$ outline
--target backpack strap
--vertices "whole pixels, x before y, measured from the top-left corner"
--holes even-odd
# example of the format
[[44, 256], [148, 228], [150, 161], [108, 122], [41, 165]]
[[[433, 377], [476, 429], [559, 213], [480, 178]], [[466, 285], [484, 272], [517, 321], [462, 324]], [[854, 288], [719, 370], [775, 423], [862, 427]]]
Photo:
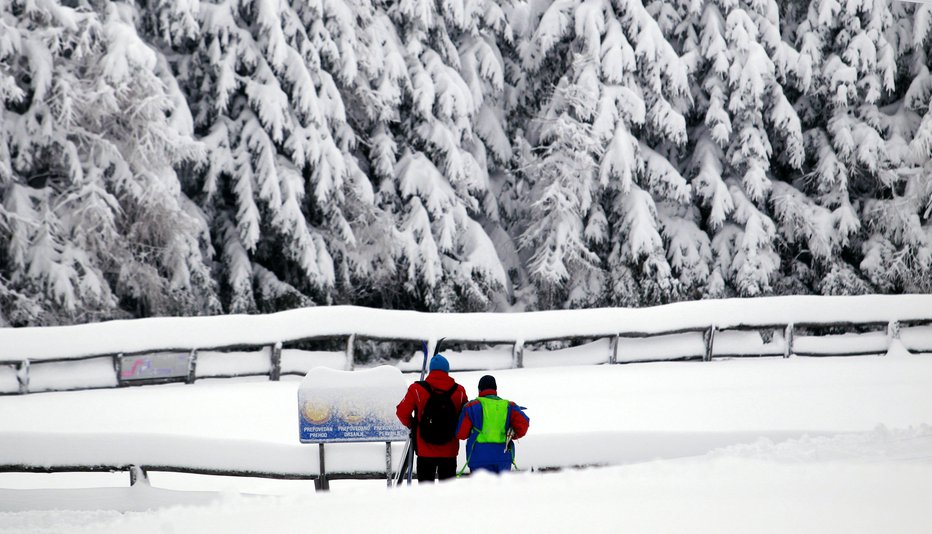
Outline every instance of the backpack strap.
[[[433, 394], [432, 389], [429, 385], [425, 380], [415, 381], [415, 384], [419, 385], [427, 392], [429, 396]], [[415, 404], [414, 411], [414, 423], [416, 426], [420, 418], [420, 411], [417, 404]]]
[[455, 383], [450, 389], [445, 391], [441, 390], [435, 390], [426, 380], [414, 382], [427, 391], [431, 395], [438, 394], [450, 397], [458, 390], [459, 384]]

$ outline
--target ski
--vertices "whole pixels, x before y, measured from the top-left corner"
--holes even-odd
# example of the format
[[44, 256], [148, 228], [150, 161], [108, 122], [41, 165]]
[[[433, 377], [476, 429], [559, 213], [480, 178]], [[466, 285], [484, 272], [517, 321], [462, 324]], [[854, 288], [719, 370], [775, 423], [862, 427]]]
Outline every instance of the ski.
[[401, 459], [394, 482], [394, 487], [399, 485], [405, 480], [405, 470], [408, 464], [408, 454], [409, 456], [412, 441], [412, 437], [410, 435], [406, 441], [402, 452]]

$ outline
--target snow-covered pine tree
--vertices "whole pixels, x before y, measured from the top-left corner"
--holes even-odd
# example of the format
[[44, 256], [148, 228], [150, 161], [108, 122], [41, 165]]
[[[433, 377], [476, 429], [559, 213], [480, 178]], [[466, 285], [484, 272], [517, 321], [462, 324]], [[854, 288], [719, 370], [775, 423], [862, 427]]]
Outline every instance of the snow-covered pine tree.
[[[399, 275], [409, 294], [415, 295], [415, 305], [432, 309], [447, 310], [462, 309], [479, 310], [491, 307], [491, 298], [507, 285], [507, 279], [496, 249], [482, 224], [497, 221], [498, 209], [490, 185], [490, 171], [510, 159], [510, 148], [502, 122], [501, 100], [504, 88], [504, 66], [496, 41], [508, 35], [508, 26], [501, 8], [493, 0], [467, 0], [455, 2], [437, 2], [433, 0], [407, 0], [384, 4], [395, 31], [381, 36], [393, 67], [402, 56], [406, 70], [402, 87], [392, 114], [376, 117], [372, 128], [377, 144], [377, 171], [382, 179], [379, 191], [381, 205], [397, 217], [400, 244]], [[393, 155], [396, 159], [392, 170], [387, 169]]]
[[810, 75], [809, 66], [780, 34], [780, 12], [777, 2], [771, 1], [707, 1], [700, 7], [689, 1], [678, 10], [685, 15], [674, 28], [678, 44], [689, 58], [695, 107], [692, 115], [690, 135], [693, 151], [686, 165], [704, 217], [702, 225], [711, 237], [714, 267], [703, 291], [705, 296], [755, 296], [770, 293], [779, 279], [781, 263], [778, 234], [779, 223], [770, 205], [775, 197], [774, 188], [781, 188], [802, 165], [803, 149], [800, 121], [787, 96], [806, 89]]
[[930, 44], [930, 6], [890, 0], [844, 2], [812, 1], [794, 36], [804, 57], [814, 66], [813, 89], [800, 101], [813, 176], [800, 189], [810, 197], [786, 210], [793, 214], [799, 237], [808, 240], [818, 291], [828, 294], [915, 291], [928, 291], [932, 282], [929, 222], [932, 187], [928, 171], [929, 153], [922, 122], [928, 119], [931, 88], [928, 71]]
[[[705, 3], [700, 0], [654, 0], [645, 3], [646, 9], [657, 22], [661, 31], [679, 55], [691, 81], [688, 98], [681, 98], [674, 102], [674, 107], [687, 118], [688, 145], [677, 151], [671, 151], [668, 158], [685, 177], [692, 175], [694, 194], [698, 169], [702, 166], [691, 162], [704, 162], [707, 173], [712, 171], [712, 176], [721, 176], [721, 169], [715, 170], [721, 163], [721, 152], [708, 137], [697, 144], [695, 140], [697, 128], [689, 123], [701, 122], [705, 96], [696, 84], [697, 72], [705, 66], [703, 52], [700, 48], [701, 20]], [[725, 282], [713, 268], [713, 257], [710, 238], [706, 230], [708, 221], [704, 220], [700, 207], [701, 199], [694, 195], [689, 206], [667, 206], [679, 214], [674, 218], [661, 214], [665, 238], [668, 242], [668, 260], [676, 273], [680, 294], [686, 298], [699, 298], [710, 295], [720, 295]], [[718, 208], [727, 207], [718, 202]], [[719, 178], [718, 185], [724, 185]]]
[[287, 0], [153, 1], [135, 4], [13, 0], [0, 9], [0, 324], [53, 324], [131, 315], [207, 313], [220, 310], [251, 313], [328, 302], [443, 310], [502, 309], [516, 298], [520, 307], [639, 305], [705, 296], [931, 290], [929, 239], [932, 208], [932, 77], [929, 72], [931, 6], [887, 0], [530, 0], [500, 4], [490, 0], [319, 0], [301, 3]]
[[[557, 74], [556, 89], [529, 128], [527, 137], [533, 149], [524, 165], [533, 208], [521, 241], [531, 254], [529, 270], [540, 291], [549, 296], [541, 306], [654, 303], [677, 298], [681, 287], [668, 258], [686, 263], [678, 231], [690, 232], [678, 224], [689, 213], [690, 187], [668, 159], [671, 150], [686, 143], [685, 119], [675, 105], [687, 94], [686, 68], [662, 34], [658, 25], [639, 1], [586, 0], [579, 2], [555, 2], [538, 11], [530, 44], [522, 48], [524, 66], [532, 74]], [[567, 50], [573, 60], [554, 73], [545, 67], [552, 52]], [[540, 88], [555, 82], [540, 78], [536, 82]]]
[[[528, 162], [526, 171], [533, 201], [529, 207], [525, 230], [521, 237], [521, 245], [531, 253], [527, 269], [537, 287], [539, 304], [542, 308], [560, 307], [565, 302], [572, 287], [583, 285], [588, 281], [598, 286], [603, 276], [599, 258], [588, 246], [584, 217], [588, 216], [592, 206], [598, 159], [602, 149], [592, 135], [591, 126], [585, 122], [585, 102], [591, 102], [593, 95], [582, 97], [571, 92], [570, 83], [564, 77], [551, 98], [543, 117], [537, 141], [543, 148]], [[593, 232], [598, 232], [594, 239], [604, 238], [607, 229], [604, 213], [597, 207], [591, 227]], [[580, 295], [584, 298], [598, 299], [602, 292], [599, 286], [592, 295]]]
[[133, 11], [123, 4], [105, 4], [96, 9], [77, 9], [52, 2], [10, 2], [0, 7], [0, 145], [0, 310], [0, 323], [22, 325], [85, 322], [129, 314], [198, 314], [219, 309], [205, 256], [210, 253], [204, 217], [181, 192], [175, 169], [198, 158], [200, 150], [184, 127], [184, 108], [177, 105], [178, 96], [157, 56], [134, 32]]
[[331, 302], [341, 289], [351, 294], [352, 279], [368, 279], [373, 266], [358, 256], [357, 231], [373, 230], [374, 195], [370, 182], [356, 162], [357, 134], [349, 127], [343, 91], [353, 92], [358, 82], [360, 58], [367, 56], [361, 25], [372, 19], [372, 5], [366, 2], [327, 2], [293, 3], [276, 0], [259, 0], [221, 3], [160, 2], [148, 8], [145, 33], [161, 44], [193, 112], [194, 126], [207, 148], [207, 156], [199, 165], [198, 179], [185, 184], [213, 221], [213, 239], [227, 260], [222, 269], [225, 300], [229, 311], [275, 310], [280, 306], [268, 301], [257, 301], [257, 296], [281, 294], [280, 287], [291, 287], [288, 293], [307, 296], [292, 303]]

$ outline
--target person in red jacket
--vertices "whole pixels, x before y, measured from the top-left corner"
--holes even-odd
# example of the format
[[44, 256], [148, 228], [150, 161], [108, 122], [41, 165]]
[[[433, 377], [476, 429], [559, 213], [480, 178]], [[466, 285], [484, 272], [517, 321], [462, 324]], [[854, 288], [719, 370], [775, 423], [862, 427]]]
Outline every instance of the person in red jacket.
[[[431, 358], [429, 366], [430, 371], [424, 382], [416, 382], [410, 385], [404, 397], [396, 408], [397, 417], [407, 428], [416, 428], [415, 451], [417, 458], [417, 478], [419, 482], [432, 482], [436, 479], [445, 480], [455, 477], [457, 456], [459, 449], [459, 441], [455, 433], [456, 427], [462, 408], [469, 400], [464, 387], [457, 384], [449, 374], [449, 364], [445, 357], [439, 354]], [[449, 395], [453, 410], [452, 419], [449, 423], [449, 441], [438, 443], [432, 443], [423, 436], [421, 421], [428, 399], [432, 395]]]
[[524, 436], [529, 428], [529, 418], [522, 407], [513, 402], [498, 397], [496, 380], [492, 375], [484, 375], [478, 383], [479, 397], [466, 405], [462, 410], [457, 433], [459, 439], [466, 439], [467, 464], [471, 473], [481, 469], [497, 473], [509, 471], [514, 462], [515, 446], [514, 441]]

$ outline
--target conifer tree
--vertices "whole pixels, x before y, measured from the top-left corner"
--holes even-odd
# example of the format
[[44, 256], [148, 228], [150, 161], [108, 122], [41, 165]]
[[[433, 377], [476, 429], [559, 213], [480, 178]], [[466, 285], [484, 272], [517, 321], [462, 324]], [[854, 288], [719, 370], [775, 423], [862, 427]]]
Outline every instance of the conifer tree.
[[[358, 137], [348, 125], [347, 109], [341, 89], [354, 90], [361, 58], [366, 52], [357, 37], [364, 33], [356, 22], [371, 19], [371, 5], [336, 2], [308, 3], [257, 0], [238, 3], [159, 3], [151, 9], [147, 31], [162, 45], [190, 105], [196, 130], [207, 147], [207, 156], [198, 165], [198, 178], [186, 185], [212, 219], [213, 240], [233, 264], [226, 264], [222, 274], [229, 311], [273, 310], [256, 302], [256, 294], [277, 294], [275, 287], [288, 286], [318, 302], [331, 302], [337, 285], [350, 286], [350, 276], [367, 277], [372, 266], [358, 260], [356, 234], [362, 227], [349, 222], [370, 223], [375, 194], [355, 155]], [[348, 212], [359, 217], [348, 220]]]
[[[673, 232], [690, 199], [691, 189], [667, 157], [671, 150], [686, 144], [685, 119], [674, 105], [687, 93], [686, 69], [640, 1], [616, 2], [590, 0], [581, 2], [556, 2], [541, 12], [529, 46], [524, 49], [524, 67], [533, 72], [540, 69], [553, 49], [569, 50], [573, 58], [528, 135], [532, 145], [539, 147], [526, 164], [532, 195], [531, 225], [524, 231], [522, 245], [531, 250], [530, 271], [540, 290], [557, 296], [558, 302], [544, 302], [544, 306], [561, 305], [560, 297], [569, 305], [636, 304], [668, 300], [678, 295], [678, 282], [669, 262], [664, 223]], [[669, 258], [684, 259], [679, 250], [670, 251]]]
[[139, 38], [133, 26], [133, 11], [123, 4], [104, 4], [99, 10], [75, 9], [52, 2], [11, 2], [0, 8], [0, 95], [5, 105], [0, 110], [0, 246], [0, 306], [4, 311], [0, 321], [15, 325], [73, 323], [121, 316], [121, 309], [134, 314], [196, 314], [218, 310], [215, 290], [206, 260], [210, 252], [205, 220], [200, 211], [181, 193], [176, 169], [198, 158], [202, 151], [184, 128], [184, 109], [176, 105], [179, 98], [156, 54]]
[[129, 316], [252, 313], [334, 302], [434, 310], [488, 310], [655, 304], [679, 299], [795, 293], [841, 294], [932, 290], [932, 73], [932, 5], [888, 0], [532, 0], [500, 3], [493, 0], [321, 0], [156, 0], [133, 3], [13, 0], [0, 5], [0, 325], [60, 324]]
[[680, 40], [693, 59], [695, 122], [691, 135], [695, 147], [688, 168], [705, 217], [704, 225], [710, 234], [714, 266], [704, 292], [707, 296], [753, 296], [771, 293], [780, 277], [778, 222], [771, 204], [776, 194], [801, 166], [804, 152], [800, 121], [787, 95], [806, 90], [810, 76], [809, 66], [780, 34], [780, 11], [776, 1], [747, 2], [709, 1], [693, 14]]
[[[507, 284], [504, 270], [493, 244], [481, 223], [498, 219], [497, 206], [490, 187], [490, 163], [497, 160], [499, 166], [510, 158], [510, 148], [497, 110], [504, 83], [503, 64], [495, 40], [509, 32], [502, 10], [492, 0], [471, 0], [449, 3], [426, 0], [409, 0], [384, 5], [398, 37], [386, 39], [391, 55], [400, 54], [406, 67], [403, 90], [395, 97], [400, 116], [379, 117], [373, 128], [382, 147], [377, 154], [386, 160], [379, 192], [383, 207], [399, 216], [400, 259], [404, 286], [427, 309], [488, 309], [492, 297]], [[386, 169], [393, 153], [397, 158], [392, 172]], [[387, 123], [393, 117], [398, 126]]]
[[813, 1], [795, 34], [802, 53], [815, 68], [814, 88], [801, 103], [807, 128], [805, 135], [814, 175], [804, 192], [810, 200], [800, 202], [809, 207], [809, 217], [797, 215], [794, 227], [810, 229], [810, 249], [819, 272], [818, 290], [823, 293], [842, 294], [875, 291], [920, 291], [928, 289], [930, 258], [928, 226], [929, 178], [922, 170], [930, 154], [922, 148], [921, 117], [928, 114], [929, 87], [928, 76], [929, 6], [890, 1], [841, 3], [827, 0]]

